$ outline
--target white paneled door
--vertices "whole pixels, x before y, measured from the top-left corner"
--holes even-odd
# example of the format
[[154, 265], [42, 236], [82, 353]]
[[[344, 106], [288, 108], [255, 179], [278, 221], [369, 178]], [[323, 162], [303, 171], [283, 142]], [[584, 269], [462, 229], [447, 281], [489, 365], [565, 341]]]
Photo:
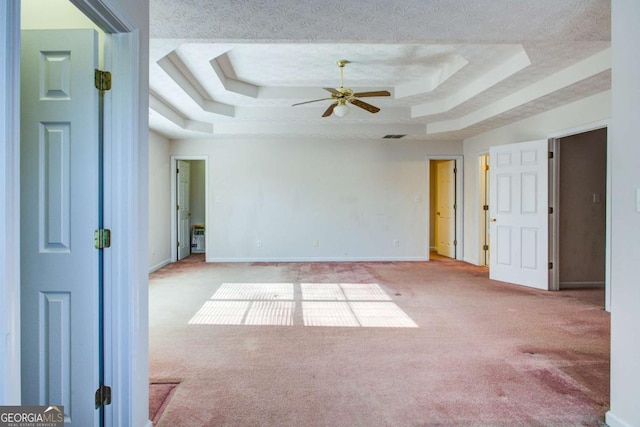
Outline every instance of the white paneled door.
[[23, 31], [21, 57], [21, 253], [22, 405], [64, 405], [65, 425], [83, 427], [100, 425], [100, 411], [95, 408], [95, 395], [100, 379], [100, 280], [99, 251], [94, 246], [94, 231], [99, 225], [100, 194], [99, 141], [99, 94], [94, 85], [94, 70], [98, 64], [97, 35], [93, 30], [57, 30], [53, 31]]
[[177, 160], [177, 182], [178, 216], [177, 214], [178, 222], [177, 226], [178, 232], [178, 261], [190, 255], [191, 242], [190, 229], [190, 163], [186, 161]]
[[490, 152], [491, 163], [490, 172], [490, 233], [491, 237], [490, 254], [490, 278], [541, 289], [548, 289], [548, 161], [548, 140], [534, 141], [491, 147]]

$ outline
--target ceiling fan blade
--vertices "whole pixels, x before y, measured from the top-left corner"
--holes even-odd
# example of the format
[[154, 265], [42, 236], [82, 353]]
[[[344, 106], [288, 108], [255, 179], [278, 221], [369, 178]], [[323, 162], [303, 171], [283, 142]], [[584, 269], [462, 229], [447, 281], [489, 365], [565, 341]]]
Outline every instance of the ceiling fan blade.
[[332, 104], [328, 107], [328, 109], [323, 113], [322, 117], [326, 117], [330, 116], [333, 112], [334, 108], [339, 104], [336, 102]]
[[307, 101], [299, 103], [294, 104], [291, 106], [296, 106], [310, 103], [334, 99], [332, 98], [321, 98], [323, 99], [319, 99]]
[[358, 99], [350, 99], [349, 101], [350, 103], [366, 110], [372, 113], [376, 113], [380, 111], [380, 108], [374, 106]]
[[391, 95], [389, 91], [383, 90], [381, 91], [374, 91], [366, 92], [354, 93], [353, 96], [356, 97], [372, 97], [385, 96], [389, 96]]
[[333, 94], [334, 95], [340, 95], [340, 93], [337, 89], [331, 88], [322, 88], [325, 90]]

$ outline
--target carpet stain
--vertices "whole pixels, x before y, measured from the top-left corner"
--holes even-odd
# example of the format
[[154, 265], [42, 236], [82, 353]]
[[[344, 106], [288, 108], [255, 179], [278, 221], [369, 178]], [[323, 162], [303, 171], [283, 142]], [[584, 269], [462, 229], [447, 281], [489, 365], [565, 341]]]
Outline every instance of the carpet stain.
[[555, 372], [548, 369], [544, 369], [542, 370], [534, 371], [533, 376], [535, 377], [547, 387], [559, 394], [576, 396], [581, 394], [582, 388], [569, 377], [559, 372]]

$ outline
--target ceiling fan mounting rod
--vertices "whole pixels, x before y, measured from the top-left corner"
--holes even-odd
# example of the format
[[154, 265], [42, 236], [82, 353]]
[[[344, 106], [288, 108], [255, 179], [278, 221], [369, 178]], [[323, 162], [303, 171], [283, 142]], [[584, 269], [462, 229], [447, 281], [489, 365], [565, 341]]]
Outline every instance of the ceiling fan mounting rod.
[[342, 88], [344, 87], [343, 80], [343, 70], [345, 65], [349, 63], [350, 63], [350, 61], [343, 59], [337, 61], [337, 65], [339, 66], [340, 70], [340, 87]]

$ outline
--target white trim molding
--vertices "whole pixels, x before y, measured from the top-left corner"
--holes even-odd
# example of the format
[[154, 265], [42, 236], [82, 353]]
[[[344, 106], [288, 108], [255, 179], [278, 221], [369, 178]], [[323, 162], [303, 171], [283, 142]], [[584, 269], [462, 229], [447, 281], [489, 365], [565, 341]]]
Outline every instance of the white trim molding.
[[0, 3], [0, 49], [6, 53], [0, 56], [0, 228], [0, 294], [0, 405], [21, 405], [20, 288], [20, 175], [19, 140], [20, 88], [20, 0], [5, 0]]
[[107, 68], [120, 80], [105, 97], [105, 141], [104, 162], [105, 210], [104, 215], [105, 227], [112, 230], [112, 246], [105, 254], [105, 348], [112, 350], [105, 353], [105, 380], [117, 393], [113, 394], [112, 404], [106, 407], [106, 426], [141, 425], [148, 422], [148, 319], [147, 212], [148, 129], [147, 116], [139, 114], [148, 108], [147, 81], [147, 58], [141, 56], [141, 39], [138, 30], [128, 33], [114, 34], [107, 38], [106, 58]]
[[605, 421], [608, 427], [633, 427], [635, 426], [631, 424], [626, 422], [618, 417], [610, 411], [608, 411], [605, 415]]

